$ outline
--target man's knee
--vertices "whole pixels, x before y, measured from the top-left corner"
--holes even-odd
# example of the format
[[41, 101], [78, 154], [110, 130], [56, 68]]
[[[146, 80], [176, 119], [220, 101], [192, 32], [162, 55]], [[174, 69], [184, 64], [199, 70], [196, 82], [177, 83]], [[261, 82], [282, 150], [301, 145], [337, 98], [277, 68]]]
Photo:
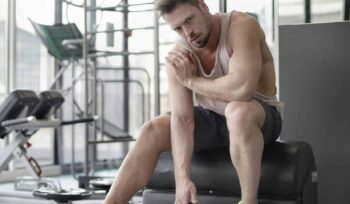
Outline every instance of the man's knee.
[[241, 127], [248, 123], [256, 122], [257, 118], [256, 109], [257, 108], [253, 107], [252, 102], [232, 101], [227, 104], [225, 108], [225, 116], [228, 122], [228, 125], [232, 127], [232, 126], [236, 126]]
[[138, 140], [148, 143], [154, 146], [154, 147], [158, 147], [163, 151], [167, 149], [170, 145], [170, 118], [169, 120], [167, 116], [161, 116], [153, 119], [147, 122], [142, 126], [140, 134]]
[[249, 133], [255, 126], [261, 127], [263, 123], [264, 119], [264, 114], [263, 110], [257, 102], [253, 100], [247, 102], [239, 101], [235, 101], [228, 103], [226, 107], [225, 108], [225, 116], [227, 121], [227, 125], [230, 132], [231, 131], [243, 133]]

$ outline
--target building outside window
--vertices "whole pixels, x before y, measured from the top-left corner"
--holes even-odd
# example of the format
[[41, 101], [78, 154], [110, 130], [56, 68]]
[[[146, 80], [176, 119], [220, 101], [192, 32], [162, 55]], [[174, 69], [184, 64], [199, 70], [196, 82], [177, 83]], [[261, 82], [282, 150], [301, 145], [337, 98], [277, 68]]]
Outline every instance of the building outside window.
[[[311, 0], [311, 23], [321, 23], [332, 22], [343, 21], [342, 17], [343, 7], [343, 0]], [[285, 0], [283, 1], [279, 1], [279, 25], [294, 24], [299, 24], [304, 23], [305, 15], [305, 11], [304, 6], [305, 0]]]
[[[0, 104], [2, 103], [6, 95], [6, 63], [5, 57], [6, 59], [5, 51], [6, 53], [5, 38], [5, 22], [7, 13], [6, 10], [7, 6], [6, 5], [6, 0], [0, 0]], [[4, 146], [4, 141], [0, 139], [0, 148]]]
[[[16, 0], [16, 59], [15, 78], [15, 89], [27, 89], [32, 90], [38, 93], [49, 88], [49, 84], [52, 80], [53, 76], [54, 66], [53, 60], [50, 56], [38, 37], [28, 19], [29, 18], [36, 22], [44, 24], [53, 23], [54, 17], [54, 1], [38, 0]], [[54, 138], [53, 129], [40, 129], [29, 141], [34, 145], [28, 150], [28, 154], [32, 156], [42, 165], [53, 164], [53, 159], [54, 151], [53, 144]], [[16, 162], [20, 167], [22, 162]]]
[[343, 15], [344, 0], [312, 0], [311, 3], [311, 19], [312, 23], [321, 23], [332, 22], [343, 21], [342, 17], [343, 19], [342, 13]]

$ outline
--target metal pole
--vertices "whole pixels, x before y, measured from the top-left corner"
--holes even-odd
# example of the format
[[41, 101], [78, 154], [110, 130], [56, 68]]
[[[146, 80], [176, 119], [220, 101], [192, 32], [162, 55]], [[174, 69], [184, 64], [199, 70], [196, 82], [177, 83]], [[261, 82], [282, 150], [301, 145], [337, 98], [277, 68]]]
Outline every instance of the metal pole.
[[154, 86], [154, 92], [155, 96], [154, 100], [154, 115], [156, 116], [160, 115], [160, 77], [159, 54], [159, 17], [156, 8], [154, 8], [154, 52], [154, 63], [155, 67], [154, 74], [154, 81], [155, 79]]
[[9, 89], [10, 83], [10, 42], [10, 36], [11, 36], [9, 28], [10, 28], [10, 1], [12, 0], [7, 0], [6, 2], [5, 0], [6, 12], [5, 10], [7, 18], [4, 21], [4, 27], [5, 51], [4, 55], [5, 59], [4, 66], [5, 64], [5, 85], [6, 89], [5, 93], [6, 95], [10, 93], [10, 87]]
[[[85, 92], [84, 101], [84, 118], [88, 117], [89, 101], [89, 77], [88, 62], [87, 58], [88, 52], [88, 48], [87, 31], [88, 33], [87, 26], [87, 0], [85, 0], [83, 4], [84, 8], [84, 23], [83, 44], [83, 65], [85, 73], [84, 72], [85, 82]], [[85, 133], [85, 155], [84, 168], [84, 172], [85, 176], [88, 176], [89, 172], [89, 147], [88, 143], [89, 139], [89, 126], [86, 122], [84, 125]]]
[[346, 21], [350, 20], [350, 0], [344, 0], [344, 14], [343, 18], [344, 16], [344, 21]]
[[[126, 82], [124, 82], [123, 87], [123, 104], [124, 108], [123, 112], [124, 126], [124, 130], [125, 132], [129, 132], [129, 84]], [[125, 55], [123, 56], [124, 80], [128, 80], [129, 78], [129, 69], [128, 71], [129, 65], [129, 55]], [[127, 29], [128, 27], [128, 7], [124, 6], [126, 7], [123, 7], [123, 29]], [[128, 43], [128, 38], [130, 33], [124, 31], [123, 36], [123, 52], [128, 52], [129, 48]], [[123, 144], [123, 150], [124, 157], [127, 153], [128, 149], [128, 144]], [[124, 5], [128, 5], [128, 0], [122, 0], [124, 1]]]
[[[6, 69], [6, 94], [10, 93], [14, 88], [15, 86], [15, 74], [16, 60], [15, 62], [16, 54], [16, 48], [15, 44], [16, 40], [16, 18], [15, 20], [16, 14], [16, 0], [7, 0], [7, 17], [5, 21], [5, 42], [6, 50], [5, 55], [6, 65], [5, 63]], [[6, 137], [5, 140], [5, 145], [8, 145], [10, 141], [10, 137]], [[8, 168], [11, 169], [11, 163]], [[12, 163], [12, 168], [13, 166], [13, 161]]]
[[[74, 111], [75, 103], [75, 90], [74, 86], [75, 86], [74, 80], [75, 76], [75, 63], [73, 58], [70, 60], [72, 61], [71, 72], [71, 109], [71, 120], [75, 120], [75, 109]], [[73, 177], [73, 178], [77, 179], [76, 173], [75, 170], [75, 125], [71, 125], [71, 173]]]
[[219, 2], [219, 6], [220, 12], [226, 13], [227, 11], [227, 0], [220, 0]]
[[104, 103], [105, 91], [104, 84], [102, 83], [99, 85], [101, 86], [101, 90], [100, 105], [101, 109], [100, 114], [100, 124], [101, 140], [105, 139], [104, 138], [104, 128], [105, 130], [104, 126], [105, 110], [105, 101]]
[[[91, 115], [97, 115], [97, 86], [97, 81], [96, 62], [96, 58], [92, 58], [91, 69], [91, 75], [90, 75], [92, 79], [91, 84], [91, 101], [92, 111]], [[92, 32], [93, 28], [96, 23], [96, 12], [89, 12], [89, 31], [87, 32]], [[92, 174], [94, 170], [95, 172], [95, 163], [97, 159], [97, 149], [96, 145], [93, 145], [91, 150], [92, 158], [92, 165], [91, 172]], [[97, 137], [97, 125], [95, 121], [92, 125], [92, 136], [96, 141]], [[90, 0], [90, 7], [96, 7], [96, 0]], [[95, 43], [91, 46], [95, 47]], [[91, 43], [93, 42], [89, 42], [89, 44]]]
[[6, 53], [5, 51], [6, 59], [6, 64], [7, 70], [6, 68], [7, 75], [6, 80], [7, 78], [6, 85], [6, 92], [8, 93], [15, 88], [16, 80], [16, 27], [16, 0], [8, 0], [7, 3], [7, 20], [5, 20], [6, 27], [5, 32]]
[[305, 23], [311, 23], [311, 0], [304, 0], [304, 7], [305, 19]]
[[[63, 144], [63, 140], [62, 136], [63, 130], [62, 126], [61, 127], [55, 128], [54, 139], [54, 164], [59, 164], [62, 168], [63, 162], [63, 151], [64, 153]], [[55, 0], [55, 23], [61, 23], [62, 21], [62, 1], [60, 0]], [[56, 85], [57, 89], [60, 89], [61, 87], [62, 78], [55, 78], [54, 83], [49, 87], [49, 89], [53, 89]], [[56, 59], [55, 58], [54, 64], [55, 68], [54, 73], [57, 74], [59, 73], [61, 67], [58, 60]], [[56, 116], [58, 118], [62, 119], [63, 117], [63, 113], [62, 109], [61, 109], [57, 111]], [[55, 82], [60, 82], [57, 85]]]

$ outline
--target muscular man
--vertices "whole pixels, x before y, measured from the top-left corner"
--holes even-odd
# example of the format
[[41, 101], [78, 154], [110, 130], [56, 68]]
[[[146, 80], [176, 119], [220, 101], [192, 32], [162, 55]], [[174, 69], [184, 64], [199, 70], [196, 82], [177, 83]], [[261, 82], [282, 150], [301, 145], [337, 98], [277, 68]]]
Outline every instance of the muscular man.
[[[166, 58], [166, 66], [168, 79], [171, 108], [171, 114], [160, 116], [148, 122], [143, 126], [136, 144], [124, 161], [105, 201], [109, 204], [126, 204], [136, 191], [146, 185], [154, 170], [159, 154], [163, 151], [172, 150], [176, 185], [176, 204], [197, 203], [196, 188], [189, 175], [190, 163], [193, 151], [211, 148], [229, 146], [231, 159], [238, 175], [241, 188], [241, 204], [258, 204], [257, 195], [260, 177], [261, 159], [264, 145], [277, 138], [281, 130], [280, 103], [276, 98], [275, 75], [272, 56], [265, 41], [264, 33], [254, 18], [244, 13], [235, 11], [225, 14], [211, 14], [204, 0], [156, 0], [156, 6], [160, 14], [166, 22], [180, 37], [175, 46]], [[194, 106], [193, 93], [195, 97], [198, 106]]]

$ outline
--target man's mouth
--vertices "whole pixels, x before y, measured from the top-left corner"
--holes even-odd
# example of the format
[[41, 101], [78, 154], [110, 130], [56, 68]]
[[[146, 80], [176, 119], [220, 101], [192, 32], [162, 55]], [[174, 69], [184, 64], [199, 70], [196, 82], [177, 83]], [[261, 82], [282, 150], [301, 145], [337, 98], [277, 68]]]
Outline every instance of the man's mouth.
[[191, 38], [190, 42], [192, 43], [192, 42], [196, 41], [199, 37], [199, 35], [194, 36], [196, 37]]

